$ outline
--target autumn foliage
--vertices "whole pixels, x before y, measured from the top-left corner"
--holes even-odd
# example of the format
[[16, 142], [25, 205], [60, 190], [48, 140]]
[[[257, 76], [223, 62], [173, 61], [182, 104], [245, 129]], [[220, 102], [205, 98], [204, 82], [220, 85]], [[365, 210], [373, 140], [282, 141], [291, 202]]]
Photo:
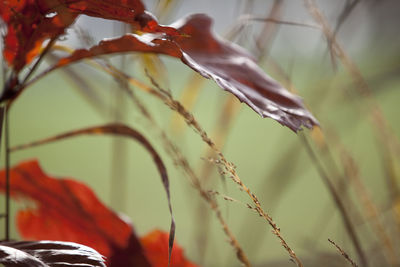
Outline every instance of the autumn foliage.
[[[156, 230], [140, 238], [135, 233], [131, 224], [123, 219], [113, 211], [106, 207], [89, 187], [84, 184], [73, 179], [65, 178], [54, 178], [44, 173], [36, 160], [21, 163], [10, 170], [11, 194], [13, 198], [32, 202], [36, 205], [17, 212], [17, 227], [22, 237], [29, 240], [48, 240], [71, 241], [92, 247], [106, 257], [108, 266], [150, 266], [157, 267], [166, 266], [168, 262], [168, 233]], [[192, 264], [183, 256], [183, 251], [178, 244], [174, 244], [171, 261], [173, 267], [196, 267]], [[5, 173], [3, 169], [0, 173], [0, 190], [4, 190], [5, 184]]]
[[[262, 116], [272, 118], [295, 131], [299, 130], [304, 126], [311, 128], [319, 123], [304, 106], [300, 98], [290, 93], [277, 82], [262, 71], [257, 65], [254, 59], [243, 49], [227, 41], [223, 40], [212, 32], [212, 19], [203, 14], [193, 15], [182, 19], [168, 27], [159, 25], [154, 17], [144, 10], [143, 4], [139, 1], [118, 2], [100, 1], [42, 1], [37, 2], [32, 1], [7, 1], [2, 4], [1, 15], [8, 26], [8, 32], [5, 39], [4, 55], [16, 74], [39, 54], [43, 42], [48, 39], [54, 40], [64, 33], [65, 28], [71, 25], [79, 14], [116, 20], [130, 23], [133, 30], [140, 30], [144, 35], [130, 34], [111, 40], [105, 40], [88, 50], [77, 50], [70, 55], [62, 59], [47, 71], [75, 62], [82, 59], [113, 53], [135, 52], [158, 53], [180, 58], [182, 62], [206, 78], [212, 79], [223, 89], [233, 94], [241, 101], [245, 103]], [[31, 21], [23, 20], [28, 15]], [[9, 91], [17, 88], [8, 88]], [[18, 11], [19, 16], [14, 15]]]
[[[5, 224], [0, 239], [0, 265], [24, 267], [38, 266], [53, 267], [148, 267], [238, 266], [345, 266], [400, 266], [400, 181], [400, 150], [397, 100], [400, 90], [393, 90], [399, 83], [399, 47], [393, 25], [398, 21], [399, 1], [348, 0], [344, 1], [261, 1], [191, 1], [223, 13], [215, 17], [204, 14], [190, 14], [173, 18], [180, 6], [191, 5], [190, 1], [168, 0], [147, 1], [135, 0], [0, 0], [1, 77], [3, 82], [0, 94], [0, 172], [0, 191], [1, 195], [0, 224]], [[78, 166], [89, 166], [104, 175], [110, 166], [109, 187], [111, 209], [86, 185], [75, 178], [58, 178], [41, 169], [38, 159], [27, 160], [17, 151], [82, 136], [93, 138], [106, 135], [111, 144], [111, 151], [97, 145], [95, 151], [107, 152], [107, 155], [95, 155]], [[89, 21], [113, 27], [113, 35], [108, 37], [106, 26], [100, 36], [83, 22]], [[63, 127], [62, 132], [32, 140], [38, 128], [55, 131], [58, 126]], [[214, 19], [229, 27], [226, 39], [215, 32]], [[150, 222], [151, 216], [161, 214], [160, 207], [167, 212], [169, 227], [161, 224], [165, 218]], [[145, 214], [130, 214], [132, 220], [116, 211], [136, 209], [136, 204]], [[134, 141], [142, 150], [132, 155], [124, 140]], [[77, 145], [72, 155], [83, 159], [85, 147]], [[95, 111], [103, 123], [92, 125], [91, 111]], [[207, 78], [216, 86], [199, 93]], [[142, 181], [141, 167], [146, 167], [152, 177]], [[89, 118], [88, 124], [71, 130], [68, 125], [79, 124]], [[143, 234], [141, 227], [144, 222], [154, 230]], [[70, 152], [59, 149], [54, 156], [70, 156]], [[188, 207], [183, 214], [172, 205], [184, 200], [177, 208]], [[188, 78], [180, 97], [180, 80]], [[318, 113], [323, 128], [307, 107]], [[135, 166], [143, 162], [141, 153], [152, 165]], [[263, 120], [253, 121], [258, 116], [271, 120], [271, 127]], [[307, 106], [297, 92], [308, 96]], [[264, 67], [280, 80], [282, 84], [267, 74]], [[184, 123], [193, 133], [182, 133]], [[149, 194], [159, 187], [163, 190], [160, 194]], [[222, 242], [228, 249], [215, 249]], [[244, 159], [245, 162], [232, 162], [231, 158]], [[267, 230], [274, 240], [265, 240]], [[47, 151], [32, 156], [40, 159]], [[12, 200], [20, 203], [16, 212]], [[284, 219], [291, 224], [280, 228]], [[205, 105], [194, 108], [197, 100]], [[220, 87], [220, 93], [207, 91]], [[144, 3], [151, 3], [155, 14]], [[15, 240], [15, 229], [22, 240]], [[54, 95], [61, 105], [52, 103]], [[125, 176], [134, 177], [132, 181], [124, 180]], [[168, 125], [169, 115], [176, 115]], [[160, 21], [172, 21], [164, 26]], [[285, 255], [275, 254], [275, 248]], [[55, 118], [57, 125], [49, 125]], [[135, 188], [127, 188], [131, 181]]]

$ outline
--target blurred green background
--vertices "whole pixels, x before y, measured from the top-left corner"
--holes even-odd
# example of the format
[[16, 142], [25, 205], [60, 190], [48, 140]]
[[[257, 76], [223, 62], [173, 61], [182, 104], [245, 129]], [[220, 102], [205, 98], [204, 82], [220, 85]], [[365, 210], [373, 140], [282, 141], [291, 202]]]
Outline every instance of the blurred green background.
[[[330, 260], [323, 266], [342, 266], [346, 263], [327, 239], [332, 238], [357, 261], [357, 256], [345, 230], [337, 208], [297, 135], [270, 119], [262, 119], [243, 103], [230, 128], [223, 151], [226, 158], [237, 165], [237, 172], [246, 185], [258, 196], [263, 207], [274, 219], [280, 228], [285, 239], [307, 266], [320, 266], [322, 260]], [[36, 140], [74, 129], [116, 121], [115, 106], [120, 112], [118, 119], [141, 131], [156, 148], [167, 165], [171, 184], [172, 201], [177, 227], [176, 240], [185, 250], [185, 254], [196, 263], [206, 266], [240, 266], [213, 213], [210, 213], [210, 227], [202, 228], [206, 221], [200, 209], [211, 211], [165, 152], [155, 130], [142, 116], [134, 105], [119, 88], [117, 81], [82, 63], [69, 67], [81, 75], [101, 100], [101, 110], [94, 108], [92, 100], [87, 100], [65, 71], [58, 70], [41, 80], [22, 94], [11, 110], [10, 119], [11, 146]], [[281, 25], [269, 50], [270, 57], [265, 58], [259, 63], [268, 74], [285, 84], [284, 78], [271, 66], [271, 59], [275, 60], [287, 74], [311, 111], [320, 122], [323, 130], [335, 135], [354, 158], [360, 170], [360, 176], [372, 199], [382, 212], [383, 221], [392, 237], [400, 236], [394, 224], [382, 144], [377, 138], [370, 122], [366, 99], [355, 93], [350, 76], [338, 61], [336, 70], [332, 65], [325, 40], [318, 30], [294, 26]], [[148, 153], [137, 142], [117, 137], [79, 137], [13, 153], [11, 157], [12, 165], [27, 159], [37, 158], [45, 171], [54, 176], [75, 178], [89, 185], [108, 206], [129, 216], [138, 234], [142, 235], [155, 228], [168, 230], [170, 218], [165, 194], [156, 169]], [[366, 1], [358, 5], [343, 24], [338, 33], [339, 40], [355, 62], [372, 89], [372, 96], [380, 106], [397, 139], [400, 132], [398, 103], [400, 99], [400, 45], [392, 13], [397, 1]], [[228, 179], [222, 183], [217, 168], [213, 167], [212, 183], [207, 186], [241, 202], [228, 202], [218, 197], [223, 214], [254, 266], [293, 266], [286, 251], [282, 247], [265, 221], [243, 204], [251, 201]], [[171, 111], [160, 101], [136, 89], [134, 90], [162, 127], [181, 149], [197, 172], [206, 163], [202, 158], [207, 150], [200, 137], [187, 127], [182, 132], [175, 129], [179, 124]], [[208, 12], [215, 18], [216, 30], [223, 36], [244, 9], [246, 1], [221, 1], [213, 4], [216, 8], [209, 8], [210, 2], [195, 5], [195, 1], [181, 1], [165, 22], [170, 22], [188, 12]], [[191, 111], [206, 131], [212, 136], [223, 104], [230, 96], [211, 81], [206, 81]], [[161, 56], [166, 68], [169, 87], [178, 100], [193, 72], [176, 60]], [[119, 34], [120, 25], [112, 22], [83, 18], [76, 25], [85, 28], [95, 39]], [[363, 247], [370, 254], [372, 266], [379, 263], [381, 255], [373, 259], [375, 237], [369, 225], [354, 215], [353, 222], [361, 238]], [[303, 5], [287, 1], [283, 3], [282, 19], [315, 24]], [[124, 60], [124, 71], [141, 80], [148, 83], [136, 55], [112, 57], [116, 67]], [[254, 41], [263, 23], [248, 25], [237, 41], [254, 53]], [[347, 1], [320, 1], [323, 10], [333, 26]], [[266, 16], [275, 1], [254, 1], [251, 13]], [[333, 159], [341, 170], [340, 150], [331, 139]], [[338, 192], [358, 201], [349, 185]], [[64, 43], [78, 47], [72, 30]], [[105, 25], [102, 29], [90, 27], [90, 23], [100, 22]], [[13, 226], [13, 238], [19, 236]], [[155, 3], [149, 1], [148, 6], [153, 9]], [[394, 238], [397, 249], [400, 238]], [[13, 211], [20, 205], [13, 202]], [[305, 129], [304, 134], [309, 137], [310, 131]], [[200, 241], [206, 236], [207, 242]], [[2, 226], [0, 234], [4, 235]]]

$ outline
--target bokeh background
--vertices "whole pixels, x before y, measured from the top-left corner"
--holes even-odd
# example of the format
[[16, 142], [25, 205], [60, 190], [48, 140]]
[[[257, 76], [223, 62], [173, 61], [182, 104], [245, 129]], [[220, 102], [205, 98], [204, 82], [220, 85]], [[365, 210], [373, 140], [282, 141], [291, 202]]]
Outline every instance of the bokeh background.
[[[361, 181], [378, 211], [378, 217], [391, 239], [395, 251], [399, 251], [400, 230], [398, 186], [400, 182], [399, 154], [387, 148], [387, 142], [379, 137], [381, 126], [371, 123], [371, 100], [379, 106], [394, 140], [398, 142], [399, 132], [400, 69], [399, 0], [317, 1], [330, 26], [337, 29], [336, 38], [361, 72], [369, 87], [371, 94], [367, 96], [359, 94], [351, 76], [338, 58], [333, 61], [325, 35], [317, 28], [242, 19], [245, 14], [260, 18], [274, 16], [277, 20], [317, 25], [303, 1], [246, 0], [186, 1], [144, 1], [149, 10], [157, 14], [163, 24], [168, 24], [190, 13], [205, 13], [214, 18], [214, 31], [249, 49], [267, 73], [304, 98], [306, 105], [320, 122], [325, 139], [319, 131], [304, 130], [300, 137], [271, 119], [262, 119], [248, 107], [217, 87], [215, 83], [197, 78], [190, 69], [176, 60], [161, 55], [162, 64], [154, 64], [162, 70], [155, 78], [189, 109], [211, 137], [217, 140], [226, 157], [236, 165], [238, 174], [259, 198], [263, 207], [276, 221], [285, 239], [307, 266], [344, 266], [347, 262], [326, 239], [331, 238], [345, 250], [354, 260], [358, 259], [335, 202], [305, 148], [302, 136], [307, 138], [346, 206], [371, 266], [382, 266], [389, 263], [389, 253], [375, 233], [372, 223], [376, 218], [363, 209], [362, 197], [345, 170], [347, 153], [353, 157]], [[165, 152], [156, 132], [119, 88], [119, 84], [112, 78], [81, 62], [63, 70], [58, 70], [38, 82], [18, 99], [10, 114], [11, 146], [21, 144], [71, 130], [113, 121], [121, 121], [143, 132], [162, 155], [170, 176], [172, 200], [177, 226], [176, 241], [183, 246], [188, 257], [201, 266], [240, 266], [213, 213]], [[11, 154], [11, 164], [37, 157], [47, 173], [62, 177], [72, 177], [88, 184], [108, 206], [130, 217], [139, 236], [155, 228], [168, 230], [170, 218], [165, 193], [151, 158], [139, 144], [126, 139], [114, 137], [79, 137]], [[293, 266], [287, 253], [272, 233], [269, 225], [245, 205], [250, 199], [227, 178], [222, 178], [215, 166], [204, 159], [207, 155], [207, 148], [198, 135], [160, 101], [139, 90], [135, 90], [157, 121], [180, 148], [199, 175], [205, 167], [211, 169], [211, 175], [204, 183], [206, 187], [231, 197], [238, 201], [230, 202], [218, 197], [225, 218], [255, 266]], [[119, 23], [82, 16], [59, 44], [77, 48], [96, 43], [103, 38], [121, 35], [127, 28]], [[148, 84], [143, 68], [147, 66], [139, 55], [129, 55], [108, 57], [115, 65]], [[232, 103], [231, 116], [225, 111], [226, 103]], [[243, 29], [234, 33], [238, 22], [243, 21]], [[330, 146], [327, 154], [321, 141]], [[14, 212], [20, 204], [13, 203]], [[14, 227], [12, 237], [18, 238]], [[159, 8], [167, 2], [168, 8]]]

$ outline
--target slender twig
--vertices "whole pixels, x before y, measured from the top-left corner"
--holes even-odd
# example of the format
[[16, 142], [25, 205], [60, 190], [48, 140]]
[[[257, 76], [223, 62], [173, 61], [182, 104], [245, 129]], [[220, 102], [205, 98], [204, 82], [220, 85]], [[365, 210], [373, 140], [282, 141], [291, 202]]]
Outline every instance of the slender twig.
[[314, 24], [297, 22], [289, 21], [282, 20], [268, 17], [267, 18], [263, 17], [259, 17], [251, 15], [243, 15], [243, 16], [239, 18], [239, 20], [246, 21], [268, 22], [269, 22], [277, 24], [286, 25], [296, 26], [307, 27], [316, 29], [320, 29], [320, 27], [319, 26]]
[[331, 53], [337, 56], [341, 61], [343, 65], [353, 80], [354, 87], [360, 96], [366, 97], [368, 110], [371, 114], [371, 121], [382, 143], [390, 149], [390, 150], [395, 152], [398, 158], [400, 155], [400, 144], [397, 138], [393, 133], [393, 130], [388, 123], [380, 107], [374, 98], [371, 89], [359, 69], [335, 38], [334, 34], [327, 21], [315, 2], [315, 0], [304, 0], [307, 8], [316, 21], [321, 25], [323, 34], [325, 35], [326, 39], [332, 43], [331, 47], [332, 51]]
[[359, 266], [350, 258], [350, 257], [346, 252], [333, 241], [330, 239], [328, 239], [329, 242], [337, 248], [337, 249], [346, 260], [350, 263], [351, 263], [352, 266], [357, 267]]
[[[0, 55], [0, 57], [2, 57], [1, 63], [2, 73], [2, 83], [3, 87], [4, 87], [6, 79], [7, 70], [8, 70], [6, 63], [6, 60], [5, 60], [3, 55]], [[4, 51], [4, 46], [5, 34], [2, 30], [5, 26], [0, 20], [0, 51]]]
[[341, 26], [349, 16], [357, 5], [358, 4], [360, 3], [360, 0], [347, 0], [343, 9], [338, 18], [334, 31], [334, 37], [337, 34]]
[[[256, 48], [255, 54], [257, 55], [257, 63], [269, 57], [271, 48], [276, 39], [276, 37], [280, 29], [280, 26], [285, 24], [280, 24], [275, 22], [280, 20], [282, 16], [283, 12], [283, 1], [279, 0], [274, 0], [271, 9], [267, 10], [268, 14], [266, 19], [261, 18], [260, 17], [258, 21], [270, 22], [274, 22], [272, 25], [269, 23], [264, 23], [263, 27], [260, 31], [258, 35], [255, 40], [255, 44]], [[257, 17], [255, 19], [257, 22]]]
[[10, 161], [9, 139], [9, 106], [8, 106], [6, 107], [5, 108], [4, 120], [5, 132], [5, 163], [6, 175], [5, 202], [5, 240], [8, 241], [10, 240], [10, 179], [9, 175]]
[[[1, 151], [1, 147], [3, 139], [3, 127], [5, 123], [5, 119], [6, 108], [4, 107], [0, 107], [0, 153]], [[0, 214], [0, 219], [5, 218], [7, 221], [7, 208], [8, 204], [6, 199], [5, 208], [5, 212], [4, 214]], [[5, 233], [7, 233], [7, 223], [6, 221], [5, 229]]]
[[[38, 74], [31, 79], [29, 81], [27, 78], [25, 82], [20, 84], [20, 89], [19, 87], [18, 95], [22, 93], [25, 89], [29, 87], [56, 69], [53, 68], [49, 68]], [[66, 52], [70, 54], [72, 54], [74, 50], [75, 49], [70, 48], [70, 47], [58, 45], [55, 45], [51, 47], [55, 50]], [[14, 97], [15, 98], [18, 96]]]
[[[127, 196], [128, 194], [126, 186], [127, 182], [127, 178], [126, 175], [128, 162], [127, 161], [127, 154], [128, 152], [125, 140], [118, 138], [113, 138], [111, 146], [111, 175], [112, 179], [110, 181], [110, 201], [113, 207], [117, 207], [122, 211], [126, 211]], [[111, 95], [110, 97], [112, 101], [109, 108], [112, 120], [116, 122], [125, 122], [127, 110], [123, 90], [111, 90]], [[119, 33], [126, 34], [130, 30], [127, 25], [114, 24], [114, 31]], [[121, 69], [127, 69], [127, 55], [123, 54], [119, 63]], [[116, 79], [112, 83], [116, 82], [118, 87], [128, 87], [126, 80]]]
[[248, 14], [247, 14], [240, 16], [236, 24], [232, 28], [226, 35], [229, 39], [233, 38], [235, 36], [240, 32], [242, 31], [245, 26], [248, 26], [248, 22], [255, 22], [272, 23], [281, 25], [296, 26], [309, 28], [314, 29], [319, 29], [321, 28], [317, 25], [308, 23], [297, 22], [284, 20], [277, 19], [272, 17], [261, 17]]
[[[0, 152], [1, 154], [1, 149], [3, 133], [3, 127], [5, 123], [4, 116], [5, 118], [6, 108], [2, 106], [1, 108], [0, 106]], [[2, 85], [4, 89], [6, 82], [5, 82], [7, 70], [6, 64], [4, 58], [1, 62], [2, 68]], [[5, 207], [5, 212], [4, 214], [0, 214], [0, 219], [4, 218], [6, 219], [5, 228], [5, 232], [7, 236], [7, 228], [8, 230], [7, 221], [8, 220], [7, 211], [8, 204], [7, 201], [9, 200], [6, 200]], [[4, 47], [3, 48], [4, 43], [3, 42], [5, 37], [3, 33], [1, 33], [0, 47], [0, 51], [3, 51]], [[4, 26], [2, 22], [0, 22], [0, 29]], [[7, 241], [7, 237], [6, 235], [6, 239]]]
[[310, 145], [307, 139], [304, 134], [299, 134], [300, 138], [304, 145], [308, 154], [315, 166], [320, 176], [327, 187], [336, 205], [339, 210], [345, 226], [346, 230], [350, 237], [362, 264], [362, 266], [368, 266], [368, 262], [364, 253], [362, 250], [360, 242], [355, 230], [353, 226], [349, 215], [342, 200], [328, 176]]
[[[238, 185], [240, 189], [247, 193], [255, 205], [255, 209], [261, 217], [265, 219], [273, 229], [272, 232], [280, 241], [283, 247], [286, 249], [290, 256], [296, 263], [299, 267], [303, 266], [300, 260], [295, 253], [289, 246], [281, 234], [280, 229], [273, 220], [271, 216], [262, 209], [261, 204], [257, 197], [243, 182], [237, 174], [235, 165], [227, 160], [223, 154], [216, 146], [214, 142], [209, 138], [207, 134], [189, 111], [186, 110], [181, 104], [181, 103], [173, 99], [171, 95], [166, 91], [159, 87], [155, 81], [150, 77], [149, 77], [152, 83], [158, 90], [153, 93], [163, 100], [165, 104], [185, 118], [186, 123], [197, 133], [198, 133], [204, 142], [211, 148], [212, 148], [219, 158], [219, 162], [224, 169], [229, 175], [232, 181]], [[155, 90], [151, 88], [152, 91]], [[155, 92], [159, 92], [158, 94]]]
[[228, 202], [236, 203], [251, 210], [256, 211], [254, 207], [247, 203], [245, 203], [227, 195], [214, 190], [209, 190], [208, 193], [209, 194], [213, 196], [219, 197], [224, 200]]
[[331, 61], [333, 66], [335, 70], [337, 69], [336, 58], [334, 52], [333, 54], [334, 49], [332, 48], [333, 44], [332, 40], [336, 39], [336, 36], [341, 26], [344, 22], [346, 19], [351, 13], [355, 7], [360, 1], [358, 0], [347, 0], [345, 6], [339, 16], [334, 29], [332, 37], [327, 39], [328, 44], [328, 48], [327, 51], [330, 55]]
[[30, 69], [27, 74], [18, 85], [15, 92], [10, 99], [7, 106], [11, 106], [12, 104], [24, 90], [36, 81], [45, 76], [49, 73], [49, 70], [43, 71], [44, 72], [38, 74], [37, 76], [30, 80], [30, 78], [43, 60], [44, 56], [48, 53], [53, 46], [53, 44], [57, 41], [58, 37], [58, 36], [51, 38], [50, 40], [47, 44], [34, 64]]
[[4, 120], [6, 109], [5, 107], [0, 107], [0, 152], [1, 150], [1, 149], [3, 133]]
[[372, 228], [383, 245], [386, 249], [387, 255], [392, 266], [396, 266], [396, 254], [391, 240], [387, 232], [385, 227], [381, 221], [378, 209], [372, 200], [360, 177], [358, 167], [355, 161], [350, 153], [346, 150], [344, 146], [340, 146], [342, 163], [344, 167], [346, 174], [351, 181], [357, 195], [360, 200], [365, 212], [371, 221]]
[[56, 41], [58, 37], [59, 36], [56, 36], [49, 40], [49, 41], [46, 46], [41, 53], [39, 57], [27, 74], [23, 79], [21, 83], [22, 85], [26, 83], [33, 74], [37, 68], [38, 68], [44, 57], [51, 48]]
[[[366, 103], [368, 108], [368, 112], [370, 112], [370, 120], [375, 130], [378, 137], [384, 146], [390, 151], [394, 151], [395, 153], [393, 157], [399, 158], [400, 154], [400, 145], [397, 138], [393, 133], [393, 130], [388, 123], [381, 110], [380, 107], [374, 98], [372, 92], [358, 67], [351, 59], [339, 43], [336, 38], [325, 17], [314, 0], [304, 0], [304, 1], [309, 12], [317, 22], [321, 25], [323, 33], [330, 44], [331, 54], [335, 55], [342, 63], [344, 67], [350, 75], [353, 81], [355, 89], [360, 96], [365, 97]], [[368, 263], [360, 250], [357, 249], [362, 266], [367, 266]]]

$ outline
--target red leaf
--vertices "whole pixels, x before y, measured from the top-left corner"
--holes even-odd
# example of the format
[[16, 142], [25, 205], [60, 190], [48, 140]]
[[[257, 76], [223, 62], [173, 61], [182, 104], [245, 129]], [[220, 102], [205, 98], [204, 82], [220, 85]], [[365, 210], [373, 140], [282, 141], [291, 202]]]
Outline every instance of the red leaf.
[[[142, 237], [141, 240], [142, 246], [144, 247], [146, 255], [153, 267], [163, 267], [168, 266], [168, 241], [169, 237], [168, 233], [159, 230], [155, 230]], [[171, 266], [174, 267], [196, 267], [196, 265], [188, 261], [184, 256], [183, 249], [179, 245], [175, 243], [172, 251]]]
[[140, 0], [78, 0], [74, 1], [62, 0], [2, 0], [0, 3], [0, 16], [7, 26], [7, 34], [4, 41], [5, 45], [3, 53], [5, 58], [17, 74], [25, 65], [30, 63], [38, 54], [43, 42], [48, 39], [56, 38], [64, 33], [65, 29], [73, 23], [78, 15], [84, 14], [90, 16], [113, 20], [117, 20], [131, 24], [137, 28], [147, 32], [155, 32], [160, 31], [174, 34], [174, 29], [160, 26], [152, 15], [144, 11], [144, 6]]
[[[168, 252], [169, 234], [161, 231], [155, 231], [140, 240], [136, 237], [131, 226], [103, 204], [89, 187], [79, 182], [69, 179], [57, 179], [46, 175], [41, 169], [37, 161], [26, 161], [10, 169], [10, 180], [11, 196], [16, 199], [23, 198], [30, 199], [36, 203], [36, 207], [17, 212], [17, 226], [22, 237], [26, 239], [41, 240], [45, 239], [52, 240], [70, 241], [86, 245], [95, 249], [107, 258], [107, 265], [111, 267], [129, 266], [142, 267], [156, 267], [167, 266], [168, 260]], [[197, 267], [184, 258], [182, 248], [175, 242], [172, 252], [171, 267]], [[5, 184], [5, 173], [3, 169], [0, 173], [0, 190], [4, 192]]]
[[105, 39], [89, 50], [81, 49], [76, 51], [68, 57], [62, 59], [51, 70], [85, 58], [114, 53], [127, 52], [148, 52], [164, 54], [181, 59], [184, 63], [205, 77], [213, 79], [219, 86], [235, 95], [240, 101], [244, 102], [263, 117], [269, 117], [288, 127], [294, 131], [298, 131], [304, 126], [311, 128], [319, 123], [305, 107], [300, 97], [292, 94], [261, 70], [257, 65], [255, 61], [244, 49], [217, 36], [211, 31], [212, 19], [203, 14], [196, 14], [183, 19], [173, 24], [180, 34], [172, 36], [166, 33], [137, 35], [130, 34], [114, 39]]
[[[20, 164], [10, 170], [11, 195], [16, 198], [27, 198], [36, 202], [36, 208], [31, 208], [17, 212], [17, 225], [21, 235], [26, 239], [37, 240], [45, 239], [76, 242], [94, 248], [109, 259], [108, 266], [119, 266], [112, 261], [123, 260], [129, 262], [134, 266], [149, 266], [139, 242], [134, 233], [131, 225], [123, 220], [115, 213], [109, 209], [99, 200], [91, 189], [82, 183], [69, 179], [57, 179], [46, 175], [39, 166], [37, 161], [29, 161]], [[0, 172], [0, 189], [4, 191], [5, 183], [5, 170]]]
[[13, 66], [14, 71], [18, 73], [25, 65], [30, 63], [38, 54], [42, 44], [47, 39], [55, 38], [64, 33], [65, 28], [72, 24], [77, 15], [66, 12], [62, 6], [55, 6], [60, 1], [44, 0], [4, 0], [0, 2], [0, 15], [7, 26], [7, 34], [4, 41], [5, 45], [3, 53], [9, 65]]
[[169, 183], [169, 179], [166, 168], [160, 156], [148, 140], [141, 133], [134, 129], [123, 124], [117, 123], [112, 123], [103, 125], [85, 128], [63, 133], [63, 134], [58, 135], [40, 140], [29, 144], [23, 145], [13, 149], [18, 149], [41, 145], [59, 140], [76, 136], [85, 135], [102, 135], [109, 134], [123, 136], [128, 137], [140, 143], [148, 152], [152, 156], [153, 160], [156, 165], [160, 175], [161, 180], [167, 195], [168, 205], [171, 216], [171, 221], [169, 242], [169, 246], [171, 250], [174, 242], [175, 230], [175, 222], [173, 216], [170, 194]]
[[[270, 117], [295, 131], [301, 130], [302, 125], [311, 128], [319, 123], [304, 106], [300, 98], [290, 93], [278, 83], [263, 72], [257, 65], [253, 58], [243, 49], [216, 36], [211, 30], [212, 20], [207, 16], [202, 14], [192, 15], [177, 22], [170, 27], [160, 26], [152, 15], [144, 11], [144, 7], [140, 0], [117, 1], [105, 0], [70, 1], [64, 0], [7, 0], [0, 3], [0, 15], [8, 26], [8, 32], [5, 38], [5, 45], [4, 56], [17, 73], [36, 56], [44, 40], [58, 37], [75, 19], [80, 14], [128, 22], [146, 32], [160, 32], [164, 34], [147, 34], [143, 36], [129, 35], [117, 39], [104, 41], [89, 50], [78, 50], [69, 57], [60, 61], [56, 68], [83, 58], [112, 53], [132, 51], [160, 53], [179, 58], [186, 64], [205, 77], [213, 79], [220, 87], [234, 94], [240, 101], [244, 102], [263, 117]], [[178, 29], [178, 35], [174, 28]]]
[[[236, 96], [240, 101], [245, 103], [263, 117], [269, 117], [288, 127], [294, 131], [299, 131], [303, 125], [310, 129], [319, 123], [304, 106], [300, 97], [292, 94], [283, 87], [259, 68], [256, 62], [248, 52], [235, 44], [222, 39], [213, 33], [211, 28], [212, 24], [212, 19], [206, 15], [200, 14], [195, 14], [179, 21], [173, 24], [172, 27], [176, 27], [182, 36], [177, 36], [175, 39], [184, 54], [182, 61], [198, 72], [204, 77], [213, 79], [221, 88], [230, 92]], [[183, 36], [191, 36], [188, 39]]]

